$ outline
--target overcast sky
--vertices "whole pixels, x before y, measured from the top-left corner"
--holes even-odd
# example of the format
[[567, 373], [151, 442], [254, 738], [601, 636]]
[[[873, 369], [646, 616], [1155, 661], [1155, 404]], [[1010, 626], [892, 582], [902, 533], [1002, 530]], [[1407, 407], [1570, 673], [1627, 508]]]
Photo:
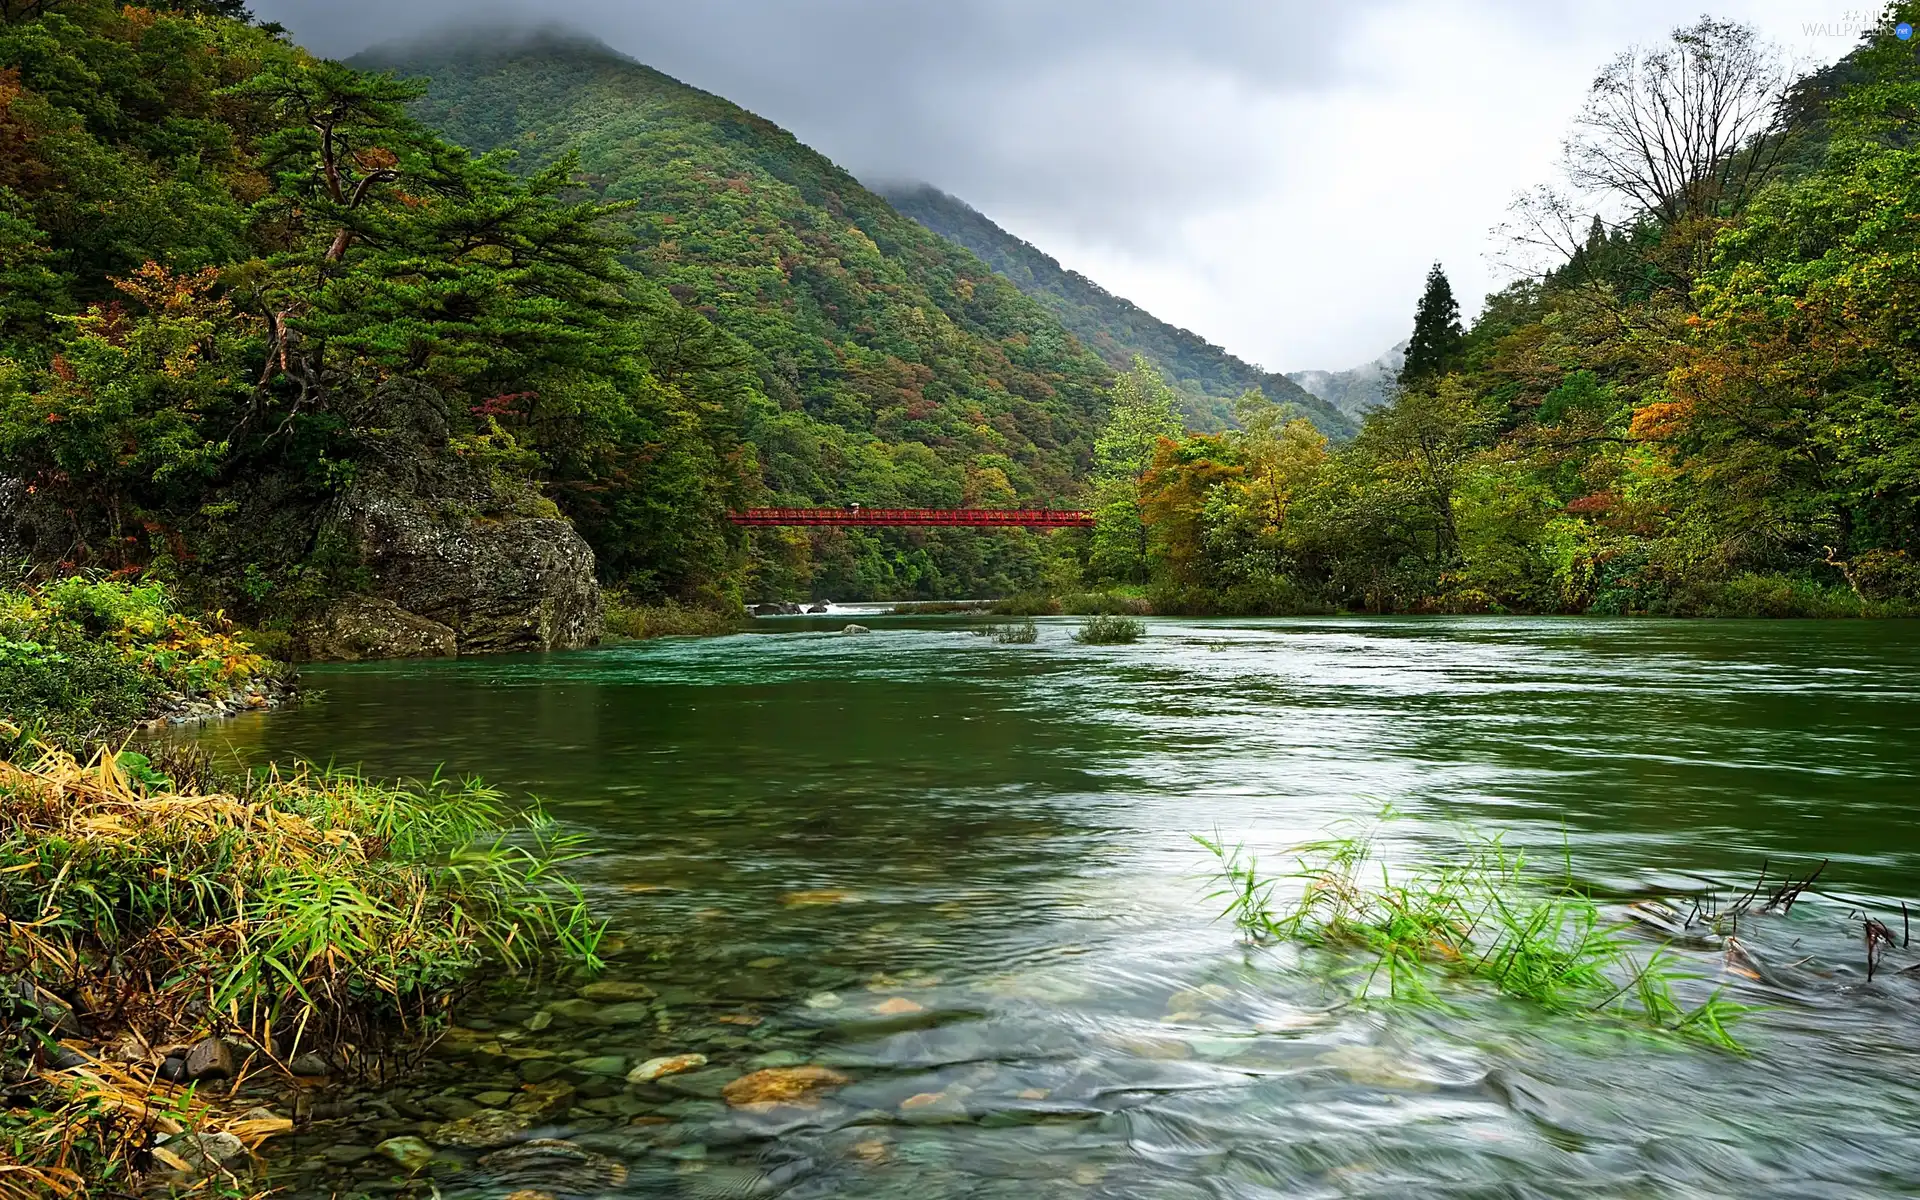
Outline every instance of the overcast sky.
[[[1516, 191], [1550, 178], [1560, 139], [1597, 68], [1616, 52], [1700, 15], [1694, 4], [1635, 0], [697, 0], [253, 0], [253, 8], [320, 53], [343, 57], [373, 42], [492, 19], [561, 20], [691, 84], [716, 92], [781, 124], [867, 181], [924, 180], [955, 194], [1105, 287], [1270, 369], [1343, 368], [1372, 358], [1405, 335], [1426, 266], [1442, 260], [1467, 307], [1504, 281], [1489, 233]], [[1800, 63], [1825, 63], [1845, 53], [1876, 6], [1866, 0], [1716, 0], [1712, 15], [1750, 21]]]

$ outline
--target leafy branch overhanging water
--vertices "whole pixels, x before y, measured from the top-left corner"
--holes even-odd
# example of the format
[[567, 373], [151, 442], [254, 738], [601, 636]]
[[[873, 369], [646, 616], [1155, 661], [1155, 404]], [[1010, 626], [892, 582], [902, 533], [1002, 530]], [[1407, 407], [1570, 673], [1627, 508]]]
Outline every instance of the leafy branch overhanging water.
[[[1443, 1006], [1441, 989], [1448, 980], [1480, 980], [1509, 995], [1567, 1015], [1603, 1015], [1735, 1051], [1743, 1050], [1730, 1029], [1748, 1007], [1724, 999], [1718, 990], [1691, 1008], [1675, 996], [1675, 986], [1702, 977], [1679, 962], [1669, 943], [1650, 947], [1604, 915], [1597, 903], [1573, 883], [1570, 862], [1559, 880], [1530, 873], [1523, 855], [1493, 836], [1467, 831], [1457, 859], [1396, 870], [1375, 855], [1375, 828], [1353, 836], [1330, 836], [1291, 848], [1293, 869], [1267, 875], [1244, 845], [1194, 836], [1217, 861], [1209, 900], [1225, 902], [1223, 912], [1251, 943], [1287, 942], [1366, 958], [1355, 998]], [[1297, 886], [1298, 895], [1285, 901], [1276, 894]]]

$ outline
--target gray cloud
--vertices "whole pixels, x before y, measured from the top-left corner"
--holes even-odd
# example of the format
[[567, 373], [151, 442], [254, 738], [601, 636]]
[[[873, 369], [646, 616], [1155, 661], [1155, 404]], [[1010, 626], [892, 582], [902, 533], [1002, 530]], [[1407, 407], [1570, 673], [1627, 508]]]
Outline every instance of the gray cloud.
[[[1667, 0], [1339, 0], [575, 0], [563, 7], [517, 0], [256, 0], [253, 7], [319, 52], [342, 57], [380, 41], [495, 23], [563, 23], [598, 37], [639, 60], [771, 118], [868, 181], [925, 180], [950, 191], [1120, 294], [1272, 368], [1339, 367], [1370, 359], [1401, 337], [1427, 263], [1443, 258], [1464, 298], [1497, 286], [1485, 236], [1512, 192], [1546, 177], [1560, 132], [1596, 67], [1615, 51], [1695, 15]], [[1751, 19], [1787, 42], [1796, 23], [1832, 19], [1858, 0], [1719, 0], [1716, 13]], [[1828, 39], [1811, 57], [1844, 53], [1846, 42]]]

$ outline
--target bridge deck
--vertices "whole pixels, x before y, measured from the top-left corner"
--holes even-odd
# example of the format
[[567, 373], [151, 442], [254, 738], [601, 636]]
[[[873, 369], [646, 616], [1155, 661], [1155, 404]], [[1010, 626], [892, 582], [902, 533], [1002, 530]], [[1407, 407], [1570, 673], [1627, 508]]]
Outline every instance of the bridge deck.
[[1045, 509], [892, 509], [847, 507], [843, 508], [758, 508], [728, 514], [734, 524], [744, 526], [961, 527], [1071, 528], [1092, 526], [1094, 517], [1088, 512]]

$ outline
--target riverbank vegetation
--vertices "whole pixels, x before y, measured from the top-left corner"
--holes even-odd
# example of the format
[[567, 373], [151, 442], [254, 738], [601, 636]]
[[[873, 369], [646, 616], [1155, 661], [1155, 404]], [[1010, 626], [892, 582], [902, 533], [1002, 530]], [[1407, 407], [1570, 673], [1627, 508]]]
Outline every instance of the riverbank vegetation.
[[74, 750], [123, 736], [136, 725], [168, 711], [181, 711], [198, 701], [251, 707], [268, 703], [267, 685], [278, 685], [282, 671], [218, 616], [198, 620], [179, 613], [164, 585], [71, 577], [36, 588], [0, 589], [0, 718], [11, 724], [6, 739], [22, 745], [40, 739]]
[[263, 1082], [362, 1070], [393, 1052], [403, 1056], [443, 1022], [449, 1007], [480, 971], [525, 972], [558, 957], [593, 967], [600, 930], [557, 869], [578, 851], [534, 808], [517, 808], [480, 783], [439, 778], [393, 786], [311, 768], [253, 773], [223, 789], [191, 755], [144, 757], [100, 751], [85, 764], [60, 749], [44, 748], [0, 762], [0, 970], [10, 1008], [0, 1034], [14, 1110], [1, 1119], [0, 1180], [27, 1179], [65, 1196], [124, 1194], [153, 1172], [208, 1184], [246, 1155], [236, 1144], [291, 1128], [284, 1118], [240, 1111], [261, 1101], [229, 1081], [251, 1073]]
[[[1174, 393], [1142, 362], [1122, 382], [1095, 460], [1098, 519], [1088, 562], [1092, 576], [1148, 586], [1155, 612], [1510, 612], [1740, 616], [1887, 616], [1920, 613], [1920, 350], [1910, 317], [1920, 299], [1920, 147], [1911, 136], [1920, 65], [1893, 25], [1920, 16], [1911, 5], [1893, 5], [1863, 46], [1831, 68], [1788, 82], [1777, 57], [1744, 26], [1704, 19], [1658, 45], [1625, 52], [1602, 72], [1567, 141], [1565, 181], [1517, 203], [1507, 232], [1529, 274], [1491, 297], [1466, 325], [1442, 270], [1430, 274], [1396, 395], [1341, 446], [1258, 393], [1242, 397], [1230, 432], [1186, 435], [1176, 425]], [[1685, 115], [1662, 128], [1657, 112]]]
[[738, 631], [747, 617], [743, 610], [725, 611], [717, 606], [682, 604], [670, 598], [651, 604], [634, 602], [624, 594], [615, 593], [608, 596], [605, 620], [606, 633], [615, 638], [640, 639], [675, 636], [718, 636]]
[[1457, 855], [1446, 861], [1396, 869], [1376, 856], [1372, 832], [1313, 841], [1288, 851], [1289, 867], [1267, 875], [1243, 846], [1197, 837], [1216, 862], [1214, 899], [1245, 937], [1256, 943], [1285, 942], [1330, 954], [1341, 978], [1357, 978], [1353, 999], [1432, 1005], [1448, 1004], [1447, 981], [1474, 981], [1559, 1014], [1615, 1017], [1659, 1032], [1740, 1050], [1732, 1030], [1744, 1009], [1714, 991], [1690, 1005], [1676, 996], [1676, 988], [1696, 983], [1699, 974], [1661, 945], [1636, 937], [1624, 922], [1608, 920], [1592, 897], [1574, 885], [1570, 862], [1561, 878], [1540, 877], [1499, 838], [1467, 833]]

